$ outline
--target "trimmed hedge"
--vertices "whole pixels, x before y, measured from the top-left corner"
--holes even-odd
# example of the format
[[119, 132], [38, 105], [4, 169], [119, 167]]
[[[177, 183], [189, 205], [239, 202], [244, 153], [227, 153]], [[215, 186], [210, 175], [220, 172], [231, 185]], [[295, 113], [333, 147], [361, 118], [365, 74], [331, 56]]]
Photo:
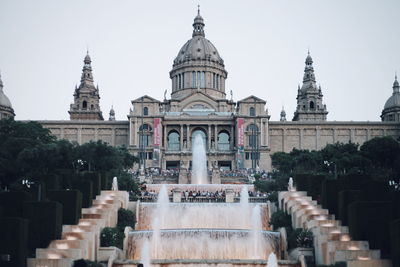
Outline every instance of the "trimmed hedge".
[[90, 181], [85, 180], [77, 182], [74, 185], [74, 189], [75, 189], [79, 190], [82, 194], [82, 208], [90, 208], [88, 207], [92, 206], [93, 194], [93, 183]]
[[82, 193], [77, 190], [69, 190], [65, 191], [48, 191], [47, 195], [49, 200], [56, 201], [63, 205], [63, 217], [62, 224], [73, 225], [78, 224], [80, 217], [81, 219], [82, 199]]
[[28, 254], [27, 255], [28, 232], [29, 222], [25, 219], [14, 217], [6, 217], [0, 220], [0, 234], [1, 238], [0, 247], [0, 254], [6, 254], [10, 255], [10, 262], [3, 262], [0, 266], [13, 267], [25, 267]]
[[313, 199], [320, 200], [321, 196], [322, 188], [322, 182], [327, 178], [325, 175], [315, 174], [297, 174], [294, 176], [295, 184], [296, 182], [296, 187], [298, 191], [306, 191]]
[[62, 179], [59, 175], [53, 174], [49, 174], [45, 175], [42, 175], [40, 178], [41, 182], [46, 184], [46, 189], [49, 190], [61, 190], [62, 186]]
[[32, 195], [26, 192], [22, 191], [17, 191], [19, 192], [4, 192], [0, 193], [0, 204], [3, 208], [3, 214], [5, 218], [7, 216], [12, 217], [22, 217], [23, 215], [23, 203], [27, 201], [33, 201]]
[[348, 225], [348, 207], [352, 202], [357, 201], [361, 201], [362, 199], [362, 192], [359, 190], [345, 190], [339, 192], [338, 201], [338, 219], [341, 220], [343, 225]]
[[111, 174], [111, 173], [106, 171], [102, 171], [101, 173], [100, 171], [101, 183], [101, 190], [111, 190], [112, 179]]
[[41, 202], [25, 202], [23, 210], [23, 216], [30, 221], [29, 226], [29, 240], [28, 244], [29, 248], [33, 251], [37, 248], [46, 248], [51, 240], [61, 239], [62, 225], [62, 206], [60, 203], [51, 201], [43, 201]]
[[393, 221], [390, 224], [390, 233], [391, 243], [390, 241], [391, 247], [391, 257], [393, 266], [400, 266], [400, 219]]
[[370, 248], [375, 249], [380, 249], [383, 257], [388, 256], [390, 252], [390, 234], [390, 221], [392, 221], [392, 203], [385, 201], [357, 201], [350, 204], [348, 208], [348, 218], [349, 230], [351, 237], [355, 240], [365, 240], [369, 241]]
[[322, 186], [321, 203], [323, 208], [328, 209], [330, 214], [334, 214], [337, 215], [338, 213], [338, 195], [337, 197], [338, 192], [339, 184], [338, 180], [328, 179], [327, 179], [322, 182]]
[[97, 195], [100, 195], [101, 189], [101, 177], [99, 173], [97, 172], [84, 172], [81, 174], [83, 179], [87, 180], [92, 182], [93, 185], [92, 198], [95, 199]]
[[136, 218], [135, 214], [131, 211], [126, 209], [120, 208], [118, 211], [118, 218], [117, 227], [121, 228], [123, 232], [126, 226], [129, 226], [134, 229], [135, 228]]
[[400, 219], [400, 191], [395, 191], [391, 193], [391, 200], [393, 204], [393, 218], [396, 219]]

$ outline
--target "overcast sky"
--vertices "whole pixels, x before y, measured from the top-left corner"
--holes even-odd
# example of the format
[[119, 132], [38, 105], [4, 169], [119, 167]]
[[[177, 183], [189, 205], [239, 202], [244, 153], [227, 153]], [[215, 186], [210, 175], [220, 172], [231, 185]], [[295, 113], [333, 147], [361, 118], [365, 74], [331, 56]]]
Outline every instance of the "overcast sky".
[[296, 105], [297, 86], [302, 81], [305, 58], [309, 47], [313, 58], [317, 82], [321, 84], [325, 103], [329, 112], [327, 120], [348, 121], [378, 121], [386, 99], [391, 95], [395, 71], [400, 71], [400, 0], [279, 0], [274, 1], [192, 0], [145, 1], [121, 0], [25, 0], [0, 0], [0, 67], [5, 93], [11, 100], [17, 119], [52, 120], [69, 119], [68, 110], [72, 102], [75, 84], [79, 84], [83, 62], [87, 47], [91, 56], [94, 78], [100, 89], [100, 105], [106, 120], [112, 104], [118, 120], [125, 120], [131, 105], [130, 101], [146, 94], [161, 100], [165, 89], [171, 92], [171, 82], [169, 76], [173, 61], [183, 44], [191, 38], [193, 21], [199, 2], [204, 20], [206, 37], [215, 45], [224, 60], [228, 75], [226, 86], [227, 96], [232, 89], [235, 102], [252, 94], [266, 100], [272, 121], [278, 120], [282, 106], [286, 108], [287, 119], [291, 121]]

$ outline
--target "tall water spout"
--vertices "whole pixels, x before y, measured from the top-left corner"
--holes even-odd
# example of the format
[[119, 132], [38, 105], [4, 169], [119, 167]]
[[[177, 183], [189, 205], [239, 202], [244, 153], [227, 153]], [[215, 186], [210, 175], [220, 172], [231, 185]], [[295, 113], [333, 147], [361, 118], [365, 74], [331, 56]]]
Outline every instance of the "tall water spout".
[[276, 256], [272, 251], [269, 255], [267, 263], [267, 267], [278, 267], [277, 258]]
[[262, 236], [262, 231], [261, 210], [259, 205], [258, 204], [253, 208], [251, 218], [252, 227], [252, 231], [251, 236], [253, 244], [253, 255], [252, 255], [254, 259], [258, 259], [262, 258], [263, 251]]
[[192, 161], [193, 162], [192, 169], [192, 184], [207, 184], [208, 182], [208, 178], [206, 162], [207, 163], [205, 146], [203, 138], [201, 134], [196, 134], [194, 138], [194, 143], [192, 146], [192, 156], [193, 154]]
[[248, 188], [246, 185], [242, 187], [240, 194], [240, 202], [243, 206], [247, 206], [248, 202], [249, 204], [249, 199]]
[[141, 252], [141, 258], [140, 262], [142, 263], [144, 267], [149, 267], [151, 266], [150, 249], [149, 242], [147, 241], [145, 241], [142, 247]]
[[162, 229], [166, 222], [166, 216], [168, 216], [169, 200], [167, 189], [165, 185], [162, 185], [158, 195], [157, 202], [157, 207], [154, 216], [154, 220], [158, 219], [159, 227], [161, 229]]

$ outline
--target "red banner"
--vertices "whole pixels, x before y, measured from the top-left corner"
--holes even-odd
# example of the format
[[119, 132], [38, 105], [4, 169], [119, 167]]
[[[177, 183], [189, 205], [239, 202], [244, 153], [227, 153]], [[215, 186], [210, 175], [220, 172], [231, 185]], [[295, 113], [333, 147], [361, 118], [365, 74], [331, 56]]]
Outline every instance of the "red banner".
[[244, 146], [244, 119], [242, 118], [238, 118], [237, 121], [237, 131], [238, 135], [237, 145], [240, 146]]
[[161, 133], [162, 131], [161, 118], [154, 118], [154, 125], [153, 123], [154, 129], [154, 143], [153, 141], [154, 146], [160, 146], [161, 144]]

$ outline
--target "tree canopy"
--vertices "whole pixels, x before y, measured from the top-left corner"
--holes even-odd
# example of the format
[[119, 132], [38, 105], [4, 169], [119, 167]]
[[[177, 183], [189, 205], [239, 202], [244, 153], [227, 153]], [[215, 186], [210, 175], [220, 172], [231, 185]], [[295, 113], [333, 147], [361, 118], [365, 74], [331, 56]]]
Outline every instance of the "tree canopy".
[[39, 179], [41, 175], [56, 173], [57, 169], [71, 169], [77, 171], [103, 171], [116, 170], [119, 172], [132, 166], [136, 159], [133, 155], [131, 155], [126, 147], [113, 147], [102, 141], [92, 142], [86, 143], [81, 145], [64, 140], [57, 140], [51, 134], [49, 130], [44, 128], [37, 122], [19, 122], [12, 119], [0, 120], [0, 186], [7, 186], [20, 180], [28, 178], [34, 180]]

